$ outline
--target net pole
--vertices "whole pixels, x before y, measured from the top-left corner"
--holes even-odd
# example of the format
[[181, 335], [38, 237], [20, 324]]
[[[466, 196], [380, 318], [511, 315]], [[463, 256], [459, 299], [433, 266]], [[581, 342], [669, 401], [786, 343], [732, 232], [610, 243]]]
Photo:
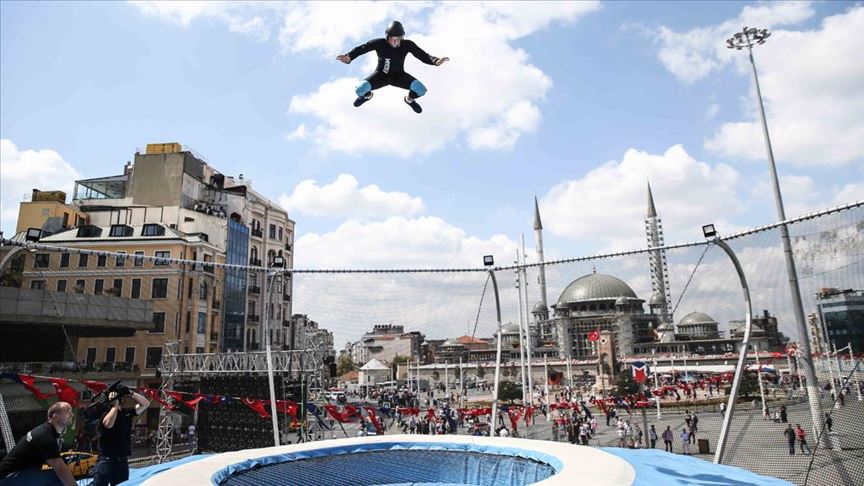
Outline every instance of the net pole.
[[533, 405], [534, 401], [533, 394], [533, 378], [532, 355], [532, 338], [530, 322], [530, 313], [528, 301], [527, 280], [527, 273], [525, 265], [526, 261], [524, 234], [521, 234], [521, 250], [520, 254], [522, 263], [520, 268], [522, 277], [523, 287], [521, 290], [524, 294], [525, 310], [525, 317], [526, 365], [527, 369], [528, 399], [528, 404]]
[[[652, 359], [653, 363], [654, 379], [655, 389], [661, 389], [658, 377], [657, 367], [656, 352], [656, 347], [652, 351]], [[660, 396], [655, 396], [656, 400], [657, 415], [657, 419], [661, 419], [661, 405], [660, 400], [662, 395], [658, 395]]]
[[725, 251], [732, 262], [738, 275], [743, 291], [745, 303], [745, 327], [743, 340], [739, 349], [739, 354], [726, 412], [723, 419], [716, 452], [714, 458], [714, 464], [721, 464], [725, 450], [731, 422], [734, 412], [735, 403], [741, 380], [752, 327], [752, 310], [749, 289], [744, 272], [733, 250], [717, 235], [712, 242]]
[[767, 407], [762, 376], [761, 363], [759, 356], [759, 350], [754, 343], [753, 348], [756, 356], [757, 372], [758, 383], [759, 387], [762, 407], [762, 411], [763, 419], [767, 417]]
[[[523, 284], [521, 272], [518, 270], [515, 272], [517, 285], [516, 284], [518, 303], [519, 325], [519, 347], [520, 367], [522, 394], [522, 403], [527, 404], [527, 379], [525, 361], [525, 330], [523, 308], [523, 301], [521, 289]], [[516, 248], [516, 259], [515, 263], [519, 264], [519, 252]]]
[[499, 293], [496, 279], [494, 269], [490, 268], [489, 271], [490, 278], [493, 284], [495, 299], [498, 329], [498, 334], [495, 371], [492, 405], [492, 412], [490, 428], [490, 436], [494, 435], [494, 429], [497, 424], [498, 398], [500, 378], [500, 372], [502, 349], [502, 332], [501, 311]]
[[[274, 443], [275, 446], [280, 446], [280, 441], [276, 405], [274, 375], [271, 346], [270, 314], [272, 311], [272, 292], [274, 280], [279, 272], [277, 271], [265, 273], [265, 284], [269, 275], [269, 284], [267, 292], [267, 298], [265, 306], [264, 325], [264, 337], [266, 345], [266, 358], [270, 400], [271, 415]], [[301, 379], [305, 371], [301, 370]], [[303, 436], [301, 431], [301, 437]]]

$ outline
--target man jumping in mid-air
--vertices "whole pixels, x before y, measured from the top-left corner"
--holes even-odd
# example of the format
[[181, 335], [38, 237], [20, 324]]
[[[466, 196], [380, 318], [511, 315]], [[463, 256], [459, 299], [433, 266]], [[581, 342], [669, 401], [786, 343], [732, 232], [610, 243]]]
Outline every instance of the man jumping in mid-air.
[[405, 32], [401, 23], [393, 20], [385, 32], [386, 38], [373, 39], [353, 49], [346, 54], [337, 56], [337, 60], [347, 64], [361, 55], [374, 50], [378, 56], [378, 64], [375, 72], [366, 78], [356, 89], [357, 98], [354, 102], [354, 106], [358, 107], [373, 97], [373, 90], [389, 85], [395, 86], [409, 90], [409, 94], [404, 97], [404, 101], [418, 114], [422, 112], [421, 106], [415, 100], [425, 94], [427, 90], [423, 84], [412, 76], [404, 71], [404, 64], [405, 58], [409, 52], [421, 61], [427, 64], [439, 66], [450, 58], [446, 57], [435, 57], [428, 54], [410, 40], [402, 40]]

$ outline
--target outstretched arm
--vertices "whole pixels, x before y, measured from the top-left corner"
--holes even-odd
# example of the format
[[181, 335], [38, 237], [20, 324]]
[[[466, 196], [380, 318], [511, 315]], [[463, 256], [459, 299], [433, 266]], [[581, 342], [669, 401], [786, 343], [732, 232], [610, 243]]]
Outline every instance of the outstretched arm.
[[432, 65], [439, 66], [444, 62], [449, 60], [449, 57], [441, 57], [441, 58], [429, 55], [415, 43], [412, 41], [405, 41], [412, 55], [422, 62]]
[[336, 59], [346, 64], [350, 64], [350, 62], [358, 57], [375, 49], [382, 39], [373, 39], [361, 45], [356, 47], [346, 54], [340, 55]]

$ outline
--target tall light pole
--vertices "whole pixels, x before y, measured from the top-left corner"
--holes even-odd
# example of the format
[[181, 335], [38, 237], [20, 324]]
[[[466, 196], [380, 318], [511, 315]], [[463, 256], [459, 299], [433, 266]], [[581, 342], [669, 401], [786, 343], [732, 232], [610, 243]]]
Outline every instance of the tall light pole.
[[[801, 362], [806, 382], [806, 386], [812, 419], [817, 437], [825, 437], [825, 445], [830, 447], [830, 442], [827, 434], [822, 434], [822, 426], [823, 416], [821, 404], [819, 400], [818, 384], [812, 356], [795, 264], [789, 237], [788, 229], [786, 224], [781, 224], [779, 228], [784, 252], [796, 323], [798, 332], [801, 337], [800, 344]], [[727, 39], [727, 48], [741, 50], [746, 47], [751, 64], [761, 120], [769, 164], [778, 218], [781, 222], [786, 220], [785, 212], [776, 169], [755, 63], [752, 51], [752, 46], [763, 44], [770, 35], [767, 29], [758, 29], [745, 26], [741, 32], [736, 32], [731, 38]]]

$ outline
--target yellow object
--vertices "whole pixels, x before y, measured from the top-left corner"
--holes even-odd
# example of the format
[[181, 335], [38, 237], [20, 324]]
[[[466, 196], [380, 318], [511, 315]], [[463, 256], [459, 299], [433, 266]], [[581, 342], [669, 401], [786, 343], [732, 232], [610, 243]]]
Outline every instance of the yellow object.
[[147, 144], [146, 149], [146, 154], [161, 154], [178, 153], [182, 151], [182, 147], [180, 143], [172, 142], [174, 143], [161, 143]]
[[[91, 453], [72, 451], [61, 453], [61, 457], [75, 478], [83, 477], [92, 475], [93, 471], [99, 457]], [[42, 470], [50, 470], [53, 468], [47, 464], [43, 464]]]

